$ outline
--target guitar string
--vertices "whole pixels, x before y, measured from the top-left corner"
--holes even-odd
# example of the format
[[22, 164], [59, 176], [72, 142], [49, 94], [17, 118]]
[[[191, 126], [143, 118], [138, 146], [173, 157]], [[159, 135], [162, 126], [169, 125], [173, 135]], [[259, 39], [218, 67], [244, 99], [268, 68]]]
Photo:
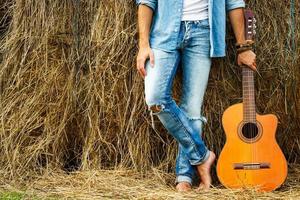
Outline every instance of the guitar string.
[[249, 134], [250, 138], [250, 156], [251, 154], [250, 162], [253, 163], [256, 161], [257, 155], [257, 150], [256, 145], [254, 142], [254, 140], [258, 133], [258, 129], [256, 121], [256, 115], [254, 99], [254, 77], [253, 72], [249, 69], [245, 67], [243, 70], [244, 72], [244, 80], [243, 89], [246, 102], [245, 103], [245, 109], [244, 116], [246, 119], [246, 129]]
[[[250, 139], [251, 163], [253, 163], [253, 161], [256, 161], [256, 157], [257, 151], [256, 145], [254, 142], [255, 136], [257, 136], [258, 132], [257, 133], [258, 130], [256, 121], [256, 117], [254, 91], [254, 75], [252, 70], [248, 68], [246, 70], [245, 68], [246, 76], [246, 81], [245, 85], [246, 85], [245, 91], [247, 91], [247, 95], [246, 95], [248, 99], [247, 100], [247, 117], [249, 117], [248, 122], [249, 119], [250, 123], [248, 124], [248, 128], [250, 132]], [[250, 28], [249, 25], [250, 23], [250, 26], [254, 27], [254, 25], [253, 20], [249, 19], [248, 20], [248, 27], [246, 28]], [[249, 33], [247, 29], [247, 38], [247, 39], [251, 38], [248, 34]]]
[[[250, 104], [248, 103], [250, 102], [249, 95], [249, 85], [248, 87], [249, 81], [249, 77], [248, 75], [246, 66], [244, 66], [242, 70], [243, 72], [243, 93], [245, 102], [244, 103], [244, 112], [245, 124], [246, 128], [245, 129], [246, 133], [246, 137], [249, 137], [250, 135], [250, 144], [252, 139], [251, 124], [250, 126], [251, 118], [251, 114], [249, 111]], [[249, 145], [250, 149], [249, 148], [250, 154], [250, 163], [252, 160], [252, 152], [251, 145]]]

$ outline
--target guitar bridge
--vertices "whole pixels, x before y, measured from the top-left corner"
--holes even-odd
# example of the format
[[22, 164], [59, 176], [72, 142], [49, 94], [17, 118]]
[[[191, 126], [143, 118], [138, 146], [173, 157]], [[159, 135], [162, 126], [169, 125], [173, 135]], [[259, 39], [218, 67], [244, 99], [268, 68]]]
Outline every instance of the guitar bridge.
[[270, 167], [270, 163], [234, 163], [233, 166], [235, 170], [250, 170], [265, 169], [269, 169]]

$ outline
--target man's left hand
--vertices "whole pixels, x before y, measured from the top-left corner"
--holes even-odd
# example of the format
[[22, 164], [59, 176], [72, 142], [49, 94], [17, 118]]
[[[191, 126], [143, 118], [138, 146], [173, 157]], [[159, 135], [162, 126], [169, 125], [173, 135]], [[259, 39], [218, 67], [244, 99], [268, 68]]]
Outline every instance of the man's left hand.
[[239, 66], [244, 65], [245, 65], [251, 68], [252, 70], [257, 71], [256, 64], [256, 55], [253, 51], [249, 50], [244, 52], [243, 52], [238, 55], [238, 57], [237, 62]]

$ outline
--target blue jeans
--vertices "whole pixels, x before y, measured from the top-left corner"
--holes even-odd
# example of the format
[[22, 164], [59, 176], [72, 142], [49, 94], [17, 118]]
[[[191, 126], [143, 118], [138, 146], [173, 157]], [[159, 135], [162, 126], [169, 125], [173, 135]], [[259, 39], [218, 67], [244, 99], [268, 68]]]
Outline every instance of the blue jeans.
[[[150, 66], [149, 59], [146, 63], [145, 92], [147, 105], [152, 115], [156, 115], [168, 131], [179, 143], [178, 154], [176, 161], [176, 182], [181, 182], [183, 181], [191, 183], [196, 174], [195, 166], [204, 162], [209, 156], [209, 152], [201, 137], [203, 124], [206, 120], [201, 113], [201, 108], [203, 101], [204, 94], [206, 89], [211, 65], [210, 50], [210, 32], [208, 19], [198, 21], [185, 21], [181, 22], [180, 31], [177, 39], [177, 47], [172, 51], [168, 51], [160, 49], [152, 49], [154, 54], [154, 67]], [[180, 104], [176, 104], [172, 97], [172, 88], [173, 82], [179, 63], [181, 64], [183, 74], [182, 93]]]

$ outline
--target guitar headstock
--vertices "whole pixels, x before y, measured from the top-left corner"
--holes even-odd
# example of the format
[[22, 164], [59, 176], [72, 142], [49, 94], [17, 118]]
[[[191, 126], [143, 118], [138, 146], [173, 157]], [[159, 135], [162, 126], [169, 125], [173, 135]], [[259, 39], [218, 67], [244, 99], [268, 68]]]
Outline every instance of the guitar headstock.
[[254, 40], [254, 37], [256, 33], [256, 20], [253, 12], [249, 9], [245, 9], [244, 13], [245, 17], [245, 34], [246, 40]]

